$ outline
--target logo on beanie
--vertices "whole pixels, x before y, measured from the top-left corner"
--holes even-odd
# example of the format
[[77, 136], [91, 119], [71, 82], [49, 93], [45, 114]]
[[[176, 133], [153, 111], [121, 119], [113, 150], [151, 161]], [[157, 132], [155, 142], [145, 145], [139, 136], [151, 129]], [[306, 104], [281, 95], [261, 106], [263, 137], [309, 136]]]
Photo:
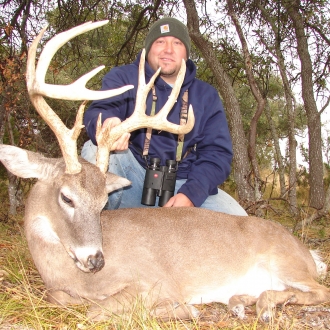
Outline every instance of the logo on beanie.
[[161, 25], [160, 28], [161, 33], [164, 34], [162, 33], [166, 33], [170, 32], [169, 25], [170, 24], [164, 24], [166, 25]]

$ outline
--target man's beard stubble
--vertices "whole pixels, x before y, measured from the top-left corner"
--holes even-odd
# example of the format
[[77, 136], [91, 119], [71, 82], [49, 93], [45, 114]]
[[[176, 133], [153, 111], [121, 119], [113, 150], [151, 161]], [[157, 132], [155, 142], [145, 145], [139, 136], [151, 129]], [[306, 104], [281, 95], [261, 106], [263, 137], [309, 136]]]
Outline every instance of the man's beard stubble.
[[166, 68], [164, 69], [162, 68], [160, 72], [160, 76], [163, 77], [167, 78], [168, 76], [168, 78], [173, 77], [175, 77], [177, 74], [175, 69], [167, 70]]

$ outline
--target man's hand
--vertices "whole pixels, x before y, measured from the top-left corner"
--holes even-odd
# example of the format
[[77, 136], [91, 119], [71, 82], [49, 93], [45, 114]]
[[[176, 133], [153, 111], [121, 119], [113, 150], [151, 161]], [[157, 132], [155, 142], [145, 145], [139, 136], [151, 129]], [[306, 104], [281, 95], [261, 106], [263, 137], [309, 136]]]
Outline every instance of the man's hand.
[[163, 206], [166, 207], [194, 207], [194, 205], [189, 198], [185, 195], [181, 193], [178, 193], [169, 199], [169, 201]]
[[[129, 140], [130, 136], [130, 133], [125, 133], [113, 143], [113, 150], [120, 151], [122, 151], [128, 149]], [[102, 126], [102, 130], [103, 129], [109, 125], [111, 128], [116, 126], [120, 124], [122, 122], [121, 121], [118, 117], [114, 117], [112, 118], [107, 118], [104, 122]]]

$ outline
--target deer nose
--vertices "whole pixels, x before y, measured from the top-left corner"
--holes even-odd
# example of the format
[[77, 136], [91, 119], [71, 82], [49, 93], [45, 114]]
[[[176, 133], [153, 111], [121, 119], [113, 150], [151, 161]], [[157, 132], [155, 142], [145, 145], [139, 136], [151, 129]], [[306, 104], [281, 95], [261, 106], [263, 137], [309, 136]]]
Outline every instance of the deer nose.
[[87, 262], [89, 270], [94, 273], [99, 271], [103, 268], [105, 263], [103, 253], [100, 251], [99, 251], [94, 255], [90, 255], [88, 258]]

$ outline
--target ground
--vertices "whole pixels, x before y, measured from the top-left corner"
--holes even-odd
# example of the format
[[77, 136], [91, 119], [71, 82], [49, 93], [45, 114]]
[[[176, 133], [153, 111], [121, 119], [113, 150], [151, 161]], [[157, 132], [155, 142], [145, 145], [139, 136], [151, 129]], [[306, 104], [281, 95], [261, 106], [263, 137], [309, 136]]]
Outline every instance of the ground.
[[[199, 306], [195, 306], [201, 311], [201, 318], [192, 322], [185, 321], [161, 323], [149, 317], [143, 307], [137, 305], [135, 309], [129, 317], [125, 318], [115, 316], [106, 323], [92, 323], [85, 317], [87, 306], [62, 308], [57, 306], [52, 306], [43, 300], [45, 289], [41, 279], [32, 262], [23, 233], [23, 224], [22, 215], [10, 217], [4, 213], [0, 213], [0, 329], [26, 330], [31, 329], [141, 329], [270, 329], [330, 329], [330, 304], [310, 307], [302, 306], [280, 306], [277, 310], [276, 316], [269, 325], [258, 321], [254, 307], [247, 308], [245, 320], [239, 320], [230, 314], [225, 305], [216, 303]], [[296, 234], [308, 246], [312, 249], [318, 249], [328, 266], [330, 268], [330, 231], [327, 227], [330, 219], [322, 219], [322, 221], [315, 222], [308, 228]], [[326, 286], [330, 286], [330, 272], [327, 276], [319, 281]]]

